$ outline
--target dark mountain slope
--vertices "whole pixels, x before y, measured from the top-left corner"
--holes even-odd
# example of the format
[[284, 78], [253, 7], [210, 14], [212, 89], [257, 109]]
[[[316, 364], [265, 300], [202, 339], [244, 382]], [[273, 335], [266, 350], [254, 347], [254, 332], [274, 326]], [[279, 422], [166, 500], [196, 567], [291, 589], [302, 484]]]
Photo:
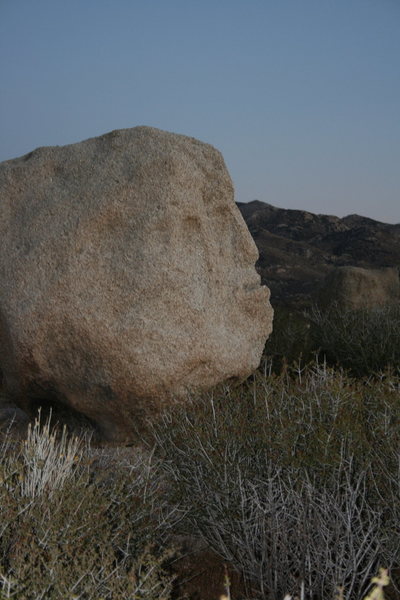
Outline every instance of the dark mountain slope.
[[395, 225], [382, 223], [359, 215], [350, 215], [343, 218], [327, 215], [317, 215], [306, 211], [281, 209], [257, 200], [249, 203], [238, 203], [239, 208], [259, 249], [260, 257], [257, 266], [263, 282], [270, 287], [272, 303], [276, 305], [287, 305], [301, 309], [309, 305], [312, 297], [320, 285], [323, 278], [336, 266], [357, 266], [365, 268], [375, 268], [391, 266], [400, 266], [400, 224]]

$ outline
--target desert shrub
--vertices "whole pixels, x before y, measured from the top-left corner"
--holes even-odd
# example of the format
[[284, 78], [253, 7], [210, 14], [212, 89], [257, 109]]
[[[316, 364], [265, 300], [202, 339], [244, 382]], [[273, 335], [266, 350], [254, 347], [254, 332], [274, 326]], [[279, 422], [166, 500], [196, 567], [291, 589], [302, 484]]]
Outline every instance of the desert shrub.
[[62, 489], [75, 474], [74, 464], [78, 459], [83, 450], [84, 440], [67, 435], [66, 426], [59, 435], [56, 429], [51, 430], [50, 423], [50, 418], [41, 425], [40, 412], [32, 427], [29, 424], [27, 438], [22, 444], [18, 461], [20, 479], [21, 495], [33, 498], [38, 497], [46, 491], [50, 496], [57, 491]]
[[157, 531], [155, 514], [162, 506], [158, 489], [157, 466], [154, 462], [148, 463], [141, 458], [135, 463], [115, 464], [96, 469], [93, 464], [94, 459], [87, 441], [68, 438], [65, 432], [58, 433], [51, 430], [48, 421], [43, 427], [38, 420], [19, 450], [12, 449], [4, 440], [0, 460], [0, 501], [2, 508], [0, 519], [0, 592], [3, 598], [14, 598], [18, 600], [54, 600], [67, 599], [103, 600], [143, 598], [151, 599], [169, 598], [172, 587], [172, 580], [165, 568], [172, 553], [160, 545], [161, 533]]
[[353, 310], [342, 308], [333, 303], [329, 308], [323, 310], [315, 306], [307, 312], [301, 313], [281, 307], [275, 308], [273, 332], [266, 343], [264, 354], [271, 360], [274, 372], [278, 372], [287, 364], [300, 363], [304, 365], [312, 361], [317, 356], [327, 360], [330, 365], [342, 367], [355, 376], [365, 376], [385, 370], [390, 366], [396, 369], [400, 369], [400, 346], [398, 342], [400, 335], [400, 305], [391, 305]]
[[299, 361], [306, 363], [311, 361], [315, 356], [315, 346], [311, 334], [311, 324], [310, 320], [306, 314], [283, 307], [274, 307], [273, 331], [265, 344], [264, 355], [269, 357], [272, 363], [272, 367], [275, 372], [279, 372], [285, 364], [292, 364]]
[[179, 508], [181, 515], [179, 526], [182, 533], [199, 536], [216, 552], [245, 576], [259, 595], [265, 598], [283, 598], [286, 593], [299, 590], [300, 582], [306, 587], [308, 598], [333, 599], [337, 585], [344, 585], [347, 598], [361, 597], [370, 577], [382, 563], [390, 567], [399, 564], [400, 474], [400, 380], [392, 376], [382, 376], [381, 380], [353, 380], [324, 366], [317, 365], [307, 370], [299, 370], [295, 377], [285, 374], [265, 377], [258, 373], [253, 382], [234, 388], [225, 388], [209, 397], [168, 413], [154, 431], [164, 470], [169, 481], [170, 503]]
[[315, 307], [311, 312], [310, 319], [313, 325], [312, 330], [313, 347], [320, 350], [321, 354], [326, 356], [329, 362], [338, 364], [351, 371], [353, 375], [362, 376], [383, 370], [389, 366], [400, 369], [400, 304], [353, 310], [343, 309], [334, 304], [329, 309], [322, 310]]

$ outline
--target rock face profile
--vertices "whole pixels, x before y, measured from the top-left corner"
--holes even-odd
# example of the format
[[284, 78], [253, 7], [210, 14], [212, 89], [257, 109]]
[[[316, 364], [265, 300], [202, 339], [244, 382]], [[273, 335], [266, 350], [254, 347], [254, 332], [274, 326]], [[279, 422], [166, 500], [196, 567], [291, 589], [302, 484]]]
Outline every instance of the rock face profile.
[[338, 267], [329, 273], [322, 285], [319, 294], [319, 304], [324, 308], [329, 307], [333, 302], [342, 308], [350, 310], [365, 308], [372, 308], [400, 302], [400, 287], [399, 272], [397, 268], [367, 269], [350, 266], [346, 267]]
[[115, 131], [71, 146], [39, 148], [22, 157], [0, 163], [0, 358], [5, 388], [21, 409], [32, 411], [42, 404], [60, 406], [93, 422], [106, 440], [129, 443], [148, 418], [175, 398], [183, 398], [189, 390], [203, 390], [227, 380], [246, 378], [258, 365], [265, 342], [272, 328], [272, 310], [269, 303], [269, 290], [262, 285], [254, 267], [258, 252], [233, 199], [233, 186], [220, 152], [194, 139], [146, 127]]

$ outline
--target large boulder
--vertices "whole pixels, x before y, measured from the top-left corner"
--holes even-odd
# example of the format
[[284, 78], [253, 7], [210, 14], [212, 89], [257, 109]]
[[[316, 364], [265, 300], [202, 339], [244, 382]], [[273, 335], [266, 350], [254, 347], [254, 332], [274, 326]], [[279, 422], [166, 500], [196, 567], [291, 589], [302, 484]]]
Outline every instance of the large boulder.
[[324, 280], [319, 291], [319, 304], [324, 309], [334, 304], [345, 310], [368, 309], [400, 302], [400, 287], [399, 272], [397, 268], [391, 267], [376, 269], [368, 269], [352, 266], [334, 268]]
[[246, 378], [258, 366], [265, 342], [271, 330], [272, 316], [268, 288], [262, 287], [254, 266], [258, 252], [233, 199], [233, 187], [221, 154], [211, 146], [191, 138], [146, 127], [115, 131], [71, 146], [39, 148], [23, 157], [0, 163], [0, 360], [7, 391], [20, 407], [31, 412], [39, 405], [61, 406], [90, 420], [107, 440], [129, 443], [152, 415], [177, 398], [183, 398], [191, 390], [205, 390], [225, 380]]

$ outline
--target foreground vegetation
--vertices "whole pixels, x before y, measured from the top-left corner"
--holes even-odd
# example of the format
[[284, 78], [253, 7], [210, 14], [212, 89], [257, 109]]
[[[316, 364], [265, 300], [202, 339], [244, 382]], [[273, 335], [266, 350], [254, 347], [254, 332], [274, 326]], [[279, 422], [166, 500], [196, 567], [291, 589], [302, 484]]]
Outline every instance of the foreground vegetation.
[[42, 425], [38, 419], [24, 444], [16, 447], [6, 436], [1, 449], [0, 464], [0, 503], [2, 508], [0, 522], [0, 599], [34, 600], [123, 599], [168, 599], [172, 588], [172, 579], [163, 568], [171, 558], [171, 552], [164, 549], [157, 531], [157, 513], [163, 509], [160, 493], [157, 487], [159, 479], [156, 466], [152, 466], [140, 454], [135, 462], [119, 458], [115, 464], [105, 452], [90, 450], [90, 444], [85, 440], [68, 437], [64, 428], [62, 433], [50, 430], [49, 421]]
[[355, 380], [322, 364], [309, 367], [273, 375], [268, 368], [240, 387], [218, 389], [212, 395], [167, 412], [144, 441], [148, 449], [127, 461], [123, 455], [112, 459], [108, 451], [91, 449], [89, 442], [68, 437], [65, 431], [56, 436], [48, 425], [36, 423], [24, 444], [13, 447], [6, 436], [1, 453], [0, 582], [2, 598], [30, 599], [166, 599], [173, 596], [174, 561], [181, 537], [200, 539], [246, 579], [246, 598], [279, 599], [304, 592], [304, 598], [334, 599], [338, 585], [343, 586], [342, 599], [362, 598], [367, 592], [370, 579], [383, 565], [389, 568], [393, 582], [397, 586], [396, 569], [400, 564], [400, 378], [387, 372], [379, 378]]
[[344, 586], [346, 598], [358, 598], [364, 593], [370, 576], [382, 565], [392, 568], [400, 564], [400, 424], [399, 379], [388, 374], [379, 380], [353, 380], [324, 366], [315, 365], [310, 368], [277, 376], [258, 374], [253, 382], [235, 389], [222, 390], [200, 406], [196, 403], [166, 415], [156, 430], [159, 451], [163, 452], [163, 469], [168, 476], [172, 502], [182, 512], [179, 527], [186, 531], [196, 531], [215, 552], [237, 568], [264, 598], [283, 598], [286, 593], [297, 593], [303, 584], [308, 598], [333, 598], [338, 584]]

